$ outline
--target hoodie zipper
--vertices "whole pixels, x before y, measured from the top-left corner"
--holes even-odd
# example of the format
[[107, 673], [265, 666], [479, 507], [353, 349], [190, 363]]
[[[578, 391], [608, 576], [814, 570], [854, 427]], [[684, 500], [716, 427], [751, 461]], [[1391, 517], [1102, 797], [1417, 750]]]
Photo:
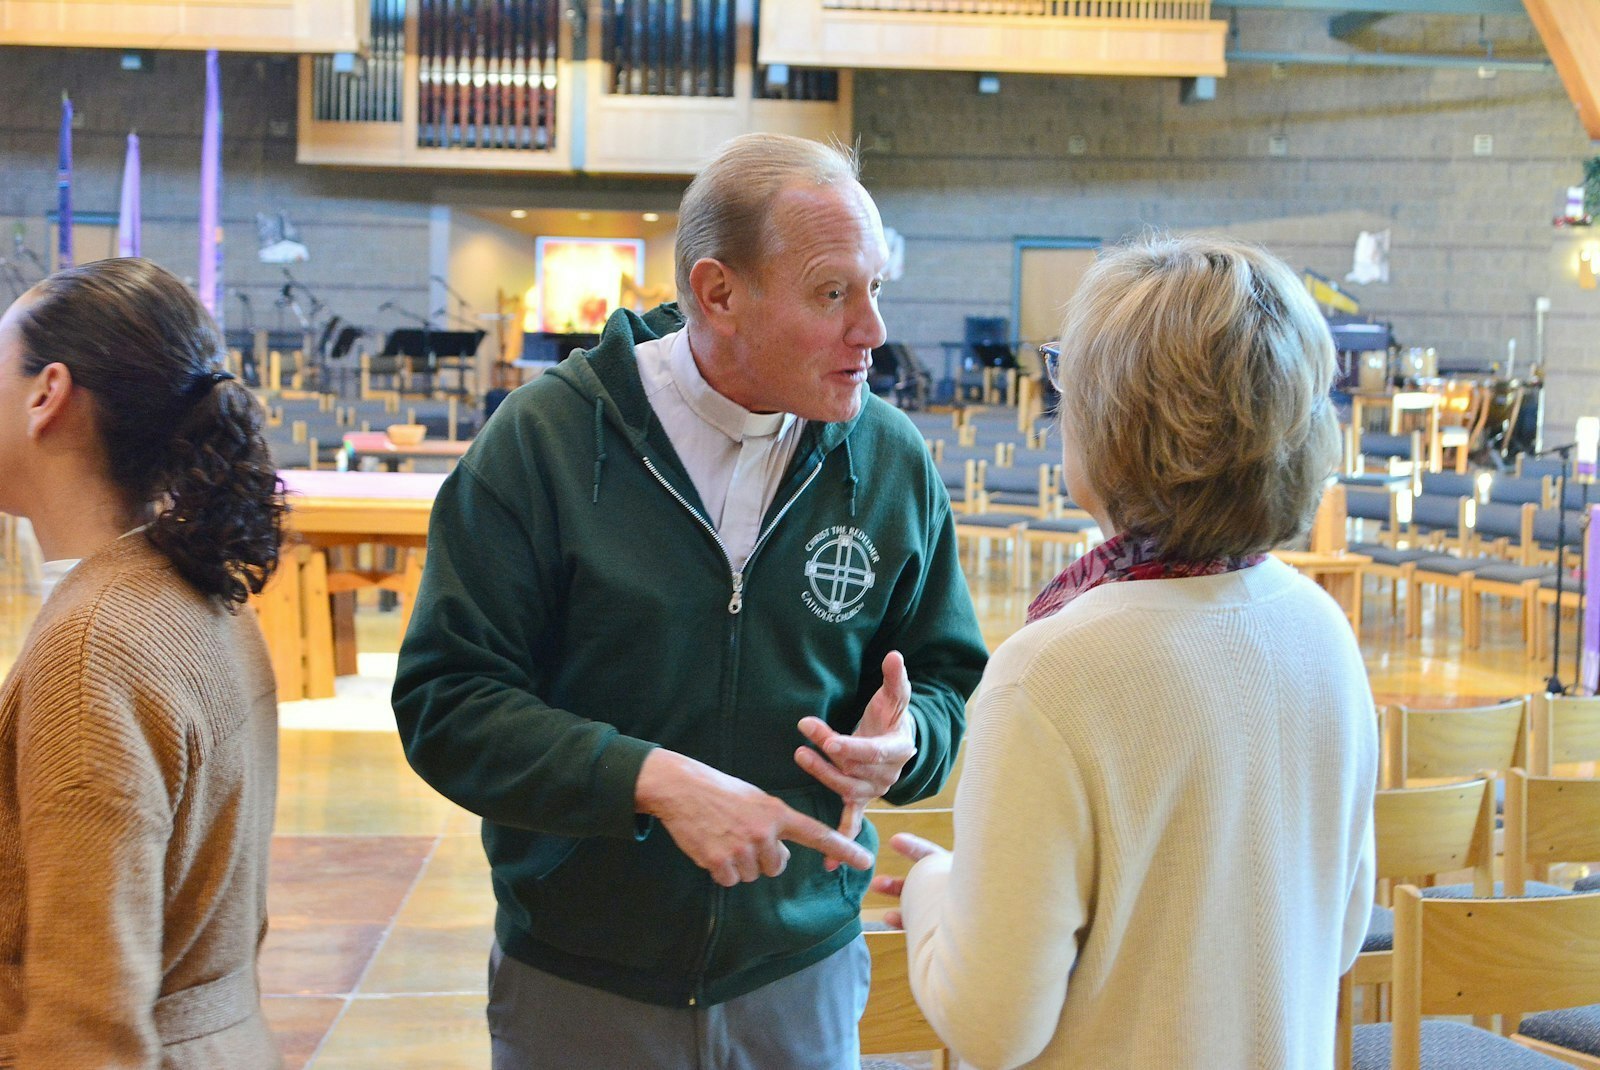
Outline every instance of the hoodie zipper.
[[[759, 534], [742, 568], [734, 567], [726, 545], [720, 535], [707, 519], [686, 500], [660, 472], [649, 458], [641, 456], [642, 463], [656, 480], [700, 525], [711, 537], [721, 552], [730, 570], [732, 591], [728, 607], [730, 622], [728, 645], [730, 666], [737, 657], [737, 638], [736, 619], [742, 611], [746, 573], [752, 561], [771, 533], [793, 505], [820, 473], [825, 463], [825, 458], [820, 461]], [[688, 999], [688, 1007], [697, 1007], [703, 997], [703, 982], [714, 948], [720, 914], [725, 898], [725, 890], [716, 886], [695, 991]], [[728, 701], [724, 702], [723, 716], [728, 714]]]
[[679, 493], [647, 457], [641, 457], [641, 461], [656, 480], [700, 525], [711, 537], [721, 552], [730, 570], [732, 590], [728, 608], [729, 615], [737, 615], [742, 612], [745, 575], [751, 562], [768, 537], [796, 501], [821, 472], [824, 462], [819, 462], [802, 484], [786, 502], [765, 529], [760, 532], [742, 568], [735, 568], [725, 543], [711, 523]]

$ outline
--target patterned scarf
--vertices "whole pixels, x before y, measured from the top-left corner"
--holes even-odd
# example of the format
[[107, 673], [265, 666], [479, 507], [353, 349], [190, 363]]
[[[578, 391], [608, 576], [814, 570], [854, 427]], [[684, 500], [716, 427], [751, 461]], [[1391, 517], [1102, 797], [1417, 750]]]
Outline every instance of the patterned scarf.
[[1154, 539], [1134, 539], [1120, 533], [1079, 558], [1048, 584], [1028, 607], [1026, 622], [1031, 623], [1049, 616], [1088, 590], [1106, 583], [1124, 581], [1209, 576], [1248, 568], [1265, 560], [1265, 553], [1192, 562], [1164, 560], [1157, 555]]

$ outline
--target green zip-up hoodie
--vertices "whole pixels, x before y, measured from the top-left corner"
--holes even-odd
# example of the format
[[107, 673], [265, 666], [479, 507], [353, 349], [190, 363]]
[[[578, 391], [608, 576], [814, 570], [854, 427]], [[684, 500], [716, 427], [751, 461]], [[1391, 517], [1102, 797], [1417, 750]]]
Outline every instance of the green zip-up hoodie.
[[[881, 682], [881, 662], [889, 649], [903, 652], [912, 684], [918, 750], [887, 799], [904, 804], [936, 792], [947, 776], [986, 655], [957, 555], [948, 497], [917, 431], [903, 414], [870, 395], [855, 421], [807, 425], [742, 573], [735, 573], [642, 387], [633, 346], [682, 327], [675, 305], [612, 315], [599, 345], [510, 394], [445, 483], [433, 509], [424, 579], [401, 652], [393, 702], [408, 759], [421, 776], [446, 796], [480, 816], [498, 907], [495, 931], [504, 953], [557, 976], [647, 1002], [679, 1006], [721, 1003], [819, 961], [855, 938], [867, 875], [846, 867], [827, 873], [817, 852], [796, 845], [784, 874], [723, 890], [678, 849], [663, 826], [635, 813], [635, 779], [650, 748], [665, 746], [749, 782], [834, 827], [842, 800], [795, 764], [799, 719], [813, 714], [850, 733]], [[869, 825], [859, 839], [871, 851], [877, 840]]]

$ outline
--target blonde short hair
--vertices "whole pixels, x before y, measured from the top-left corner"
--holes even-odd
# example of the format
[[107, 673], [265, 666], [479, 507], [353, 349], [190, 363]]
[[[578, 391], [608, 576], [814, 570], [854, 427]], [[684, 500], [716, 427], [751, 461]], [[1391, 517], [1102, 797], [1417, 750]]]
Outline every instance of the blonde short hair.
[[789, 135], [756, 132], [729, 140], [691, 182], [680, 204], [675, 253], [675, 283], [684, 313], [692, 316], [698, 312], [689, 281], [694, 264], [704, 258], [716, 259], [740, 272], [758, 273], [771, 245], [770, 221], [772, 201], [787, 188], [803, 183], [822, 185], [859, 181], [859, 163], [852, 150]]
[[1338, 457], [1338, 431], [1329, 396], [1335, 356], [1327, 325], [1297, 275], [1283, 261], [1259, 247], [1225, 239], [1193, 236], [1145, 239], [1107, 252], [1087, 274], [1069, 306], [1062, 332], [1060, 366], [1061, 414], [1081, 454], [1082, 471], [1118, 530], [1155, 540], [1162, 557], [1188, 561], [1262, 552], [1305, 535]]

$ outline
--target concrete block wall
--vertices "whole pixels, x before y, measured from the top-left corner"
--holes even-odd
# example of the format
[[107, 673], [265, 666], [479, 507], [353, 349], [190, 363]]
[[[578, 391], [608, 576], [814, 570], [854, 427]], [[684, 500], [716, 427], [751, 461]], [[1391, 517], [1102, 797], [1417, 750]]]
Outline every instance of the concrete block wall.
[[[1212, 101], [1183, 105], [1177, 80], [1002, 76], [999, 95], [979, 95], [970, 73], [863, 72], [856, 80], [856, 119], [866, 178], [887, 224], [906, 236], [906, 276], [885, 290], [884, 311], [893, 337], [914, 345], [932, 368], [943, 366], [939, 342], [961, 338], [964, 315], [1013, 315], [1016, 241], [1024, 238], [1094, 238], [1112, 242], [1151, 229], [1222, 232], [1260, 242], [1298, 267], [1343, 280], [1360, 230], [1392, 230], [1391, 282], [1346, 288], [1376, 317], [1391, 321], [1402, 344], [1434, 346], [1444, 359], [1466, 363], [1504, 360], [1508, 340], [1517, 339], [1517, 367], [1525, 371], [1534, 360], [1535, 297], [1550, 297], [1544, 360], [1552, 383], [1547, 421], [1556, 430], [1600, 409], [1600, 292], [1577, 289], [1576, 243], [1600, 240], [1600, 231], [1557, 230], [1551, 223], [1591, 148], [1555, 72], [1478, 75], [1476, 70], [1234, 65]], [[1240, 12], [1234, 48], [1349, 51], [1326, 35], [1326, 17]], [[1388, 50], [1463, 48], [1478, 38], [1478, 20], [1396, 18], [1374, 24]], [[1485, 26], [1500, 55], [1540, 52], [1527, 20], [1497, 19]], [[1493, 155], [1473, 156], [1474, 135], [1493, 135]], [[1268, 155], [1272, 136], [1287, 138], [1287, 155]], [[1083, 154], [1071, 152], [1072, 138], [1082, 138]]]
[[[1515, 337], [1521, 369], [1534, 358], [1534, 298], [1551, 299], [1545, 350], [1553, 427], [1600, 410], [1600, 291], [1580, 291], [1575, 282], [1578, 243], [1600, 236], [1551, 228], [1565, 187], [1580, 181], [1582, 159], [1594, 154], [1555, 73], [1503, 73], [1485, 80], [1474, 71], [1234, 65], [1211, 102], [1183, 105], [1176, 80], [1003, 76], [999, 95], [979, 96], [973, 74], [862, 72], [857, 74], [855, 124], [864, 152], [864, 176], [890, 224], [907, 238], [907, 276], [884, 291], [889, 331], [937, 363], [941, 341], [960, 337], [963, 315], [1013, 315], [1015, 242], [1020, 238], [1118, 239], [1148, 228], [1219, 230], [1265, 243], [1293, 264], [1342, 280], [1359, 230], [1392, 229], [1391, 283], [1349, 287], [1369, 312], [1392, 322], [1402, 343], [1434, 346], [1449, 360], [1496, 361]], [[423, 314], [445, 302], [427, 277], [448, 267], [449, 206], [671, 209], [683, 182], [555, 176], [437, 175], [305, 167], [294, 162], [298, 63], [290, 58], [224, 54], [224, 284], [251, 295], [257, 326], [292, 327], [292, 317], [274, 306], [283, 274], [256, 261], [255, 212], [286, 211], [313, 255], [292, 271], [344, 318], [386, 330], [406, 321], [377, 307], [389, 300]], [[54, 207], [59, 90], [69, 89], [77, 107], [75, 204], [79, 212], [116, 212], [125, 134], [137, 129], [144, 149], [145, 252], [183, 275], [195, 275], [203, 59], [196, 53], [157, 52], [151, 71], [122, 72], [115, 51], [0, 48], [0, 72], [13, 90], [0, 117], [0, 256], [10, 256], [13, 228], [42, 253], [49, 242], [45, 213]], [[1327, 39], [1325, 17], [1240, 11], [1231, 48], [1341, 51], [1352, 46]], [[1396, 51], [1477, 48], [1477, 19], [1391, 18], [1373, 24], [1353, 44]], [[1482, 32], [1500, 55], [1543, 54], [1526, 18], [1485, 19]], [[1493, 134], [1494, 155], [1474, 157], [1473, 137]], [[1267, 155], [1273, 136], [1287, 138], [1287, 155]], [[227, 319], [238, 326], [242, 305], [231, 299]]]

